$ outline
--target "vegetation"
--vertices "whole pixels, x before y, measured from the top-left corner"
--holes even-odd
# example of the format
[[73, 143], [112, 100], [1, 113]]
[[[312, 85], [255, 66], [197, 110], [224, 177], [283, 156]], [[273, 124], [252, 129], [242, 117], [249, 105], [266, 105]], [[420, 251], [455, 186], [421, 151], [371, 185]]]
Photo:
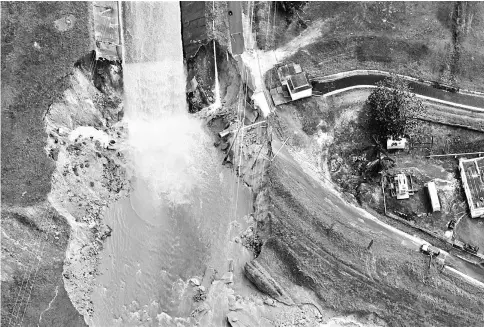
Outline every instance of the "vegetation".
[[368, 109], [367, 117], [369, 129], [383, 141], [390, 136], [395, 139], [399, 139], [404, 136], [410, 134], [418, 127], [419, 121], [418, 119], [424, 109], [422, 102], [411, 93], [407, 83], [401, 77], [394, 75], [382, 82], [378, 83], [377, 88], [371, 93], [366, 102]]
[[[320, 33], [314, 43], [300, 48], [298, 52], [286, 60], [299, 63], [307, 73], [316, 78], [321, 76], [354, 69], [377, 69], [437, 82], [468, 90], [484, 91], [484, 76], [481, 68], [484, 64], [484, 22], [483, 18], [484, 2], [461, 3], [461, 9], [452, 2], [308, 2], [308, 3], [298, 14], [308, 25], [308, 30], [315, 28], [314, 24], [324, 21], [324, 27], [317, 27]], [[291, 25], [284, 19], [286, 15], [276, 16], [275, 36], [275, 45], [279, 47], [294, 39], [304, 31], [293, 18]]]

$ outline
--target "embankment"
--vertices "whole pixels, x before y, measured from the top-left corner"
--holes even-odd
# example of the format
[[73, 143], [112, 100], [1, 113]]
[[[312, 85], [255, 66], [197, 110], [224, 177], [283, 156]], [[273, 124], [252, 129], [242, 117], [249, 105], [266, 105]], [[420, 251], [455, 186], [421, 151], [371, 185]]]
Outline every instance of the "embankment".
[[122, 94], [122, 72], [120, 63], [100, 59], [96, 60], [93, 52], [87, 55], [77, 62], [70, 80], [71, 87], [67, 89], [60, 100], [51, 105], [45, 117], [46, 131], [49, 135], [46, 151], [54, 158], [56, 165], [52, 178], [52, 189], [48, 200], [68, 221], [72, 229], [66, 254], [63, 275], [65, 287], [76, 309], [87, 318], [93, 313], [91, 294], [98, 267], [98, 254], [102, 248], [104, 239], [111, 235], [111, 228], [103, 223], [104, 209], [111, 203], [128, 194], [129, 184], [126, 174], [126, 164], [122, 151], [127, 132], [120, 121], [123, 115]]
[[[478, 325], [482, 323], [482, 291], [451, 276], [440, 274], [436, 265], [427, 270], [427, 260], [383, 234], [377, 234], [357, 223], [362, 217], [361, 211], [344, 202], [319, 182], [306, 175], [298, 164], [284, 148], [273, 162], [268, 172], [267, 196], [269, 208], [265, 223], [268, 227], [263, 235], [264, 244], [260, 256], [254, 261], [262, 268], [264, 273], [251, 272], [252, 278], [259, 279], [259, 284], [277, 285], [275, 298], [284, 302], [289, 300], [299, 304], [308, 299], [301, 295], [300, 286], [315, 294], [317, 305], [346, 313], [356, 312], [362, 316], [373, 315], [383, 320], [390, 326], [404, 326], [427, 325], [431, 326]], [[375, 240], [371, 249], [367, 250], [370, 240]], [[267, 282], [267, 275], [273, 280]]]

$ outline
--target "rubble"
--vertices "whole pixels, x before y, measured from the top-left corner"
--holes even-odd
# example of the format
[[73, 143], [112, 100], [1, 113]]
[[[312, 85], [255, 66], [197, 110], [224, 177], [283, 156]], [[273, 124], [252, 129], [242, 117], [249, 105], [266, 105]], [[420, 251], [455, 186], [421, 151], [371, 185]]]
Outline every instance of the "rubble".
[[123, 109], [120, 99], [119, 65], [113, 64], [116, 69], [110, 69], [110, 62], [104, 62], [95, 76], [103, 75], [102, 83], [95, 86], [91, 79], [94, 77], [84, 70], [85, 63], [82, 59], [77, 65], [73, 75], [70, 80], [71, 88], [67, 90], [64, 98], [52, 104], [45, 118], [45, 127], [49, 136], [46, 148], [47, 153], [54, 153], [56, 168], [52, 177], [52, 190], [48, 198], [53, 206], [66, 217], [72, 228], [63, 273], [65, 286], [71, 300], [77, 310], [86, 317], [92, 316], [93, 308], [90, 298], [95, 277], [98, 273], [99, 255], [105, 240], [111, 235], [112, 229], [103, 223], [103, 213], [109, 204], [127, 195], [129, 191], [129, 182], [126, 175], [126, 163], [122, 153], [116, 151], [116, 145], [123, 142], [127, 131], [117, 120]]

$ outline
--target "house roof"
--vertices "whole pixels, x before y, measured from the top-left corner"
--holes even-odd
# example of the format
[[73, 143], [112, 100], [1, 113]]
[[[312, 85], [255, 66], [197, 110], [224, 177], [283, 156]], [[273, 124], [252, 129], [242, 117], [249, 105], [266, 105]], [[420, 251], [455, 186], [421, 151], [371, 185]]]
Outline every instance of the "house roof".
[[302, 73], [302, 69], [300, 65], [298, 64], [291, 63], [286, 65], [285, 65], [278, 68], [279, 77], [282, 79], [288, 79], [290, 76]]
[[296, 74], [296, 71], [293, 64], [289, 65], [286, 65], [279, 68], [280, 73], [280, 77], [283, 78], [287, 78], [291, 76], [292, 75]]
[[296, 89], [309, 85], [309, 83], [305, 74], [306, 73], [300, 72], [302, 73], [295, 74], [291, 76], [290, 75], [291, 82], [294, 87], [294, 89]]
[[462, 179], [465, 189], [467, 185], [468, 192], [466, 194], [469, 203], [471, 207], [471, 213], [476, 210], [480, 211], [484, 209], [484, 158], [477, 158], [468, 160], [460, 159], [461, 169], [461, 174], [464, 175]]

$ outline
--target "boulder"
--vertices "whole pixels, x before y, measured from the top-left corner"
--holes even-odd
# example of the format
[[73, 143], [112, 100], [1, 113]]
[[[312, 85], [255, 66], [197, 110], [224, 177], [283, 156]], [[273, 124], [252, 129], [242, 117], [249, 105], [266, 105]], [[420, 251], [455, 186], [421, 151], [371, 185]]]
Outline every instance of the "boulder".
[[293, 300], [290, 297], [287, 293], [277, 282], [263, 266], [256, 260], [253, 260], [245, 265], [244, 270], [246, 276], [260, 291], [285, 304], [290, 305], [294, 304]]
[[227, 272], [222, 276], [221, 280], [226, 284], [230, 284], [233, 283], [233, 272]]
[[200, 282], [198, 278], [191, 278], [190, 280], [189, 278], [189, 283], [193, 286], [200, 286]]
[[241, 310], [242, 311], [230, 311], [227, 316], [227, 322], [228, 320], [230, 326], [235, 327], [248, 327], [259, 326], [259, 325], [256, 320], [250, 314], [246, 312]]

